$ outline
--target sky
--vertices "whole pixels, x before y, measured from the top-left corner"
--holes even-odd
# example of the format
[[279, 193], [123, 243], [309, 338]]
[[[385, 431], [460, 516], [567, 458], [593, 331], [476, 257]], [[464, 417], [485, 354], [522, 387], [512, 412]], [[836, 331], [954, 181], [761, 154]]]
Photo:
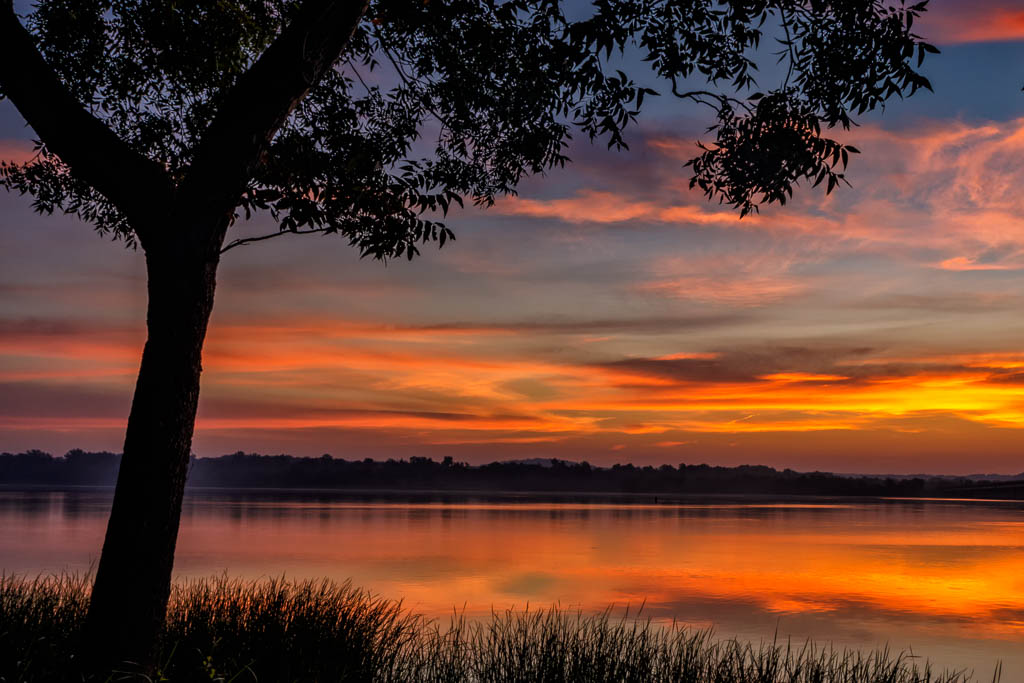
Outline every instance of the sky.
[[[745, 219], [689, 190], [685, 163], [708, 121], [661, 98], [628, 137], [628, 153], [574, 144], [572, 165], [529, 180], [490, 209], [465, 209], [448, 220], [458, 239], [409, 263], [364, 261], [339, 238], [312, 236], [246, 246], [224, 254], [203, 365], [202, 391], [193, 449], [200, 457], [243, 451], [360, 458], [452, 457], [472, 463], [519, 458], [561, 458], [598, 464], [761, 464], [805, 470], [872, 473], [1024, 472], [1024, 191], [1024, 6], [1017, 0], [934, 0], [916, 29], [942, 49], [923, 69], [935, 88], [865, 118], [842, 138], [862, 151], [847, 174], [852, 185], [828, 195], [803, 187], [793, 203]], [[0, 198], [0, 451], [89, 449], [119, 451], [145, 334], [144, 258], [71, 217], [34, 215], [29, 198], [1, 193]], [[25, 158], [33, 135], [9, 102], [0, 103], [0, 158]], [[265, 220], [233, 228], [240, 236], [274, 229]]]

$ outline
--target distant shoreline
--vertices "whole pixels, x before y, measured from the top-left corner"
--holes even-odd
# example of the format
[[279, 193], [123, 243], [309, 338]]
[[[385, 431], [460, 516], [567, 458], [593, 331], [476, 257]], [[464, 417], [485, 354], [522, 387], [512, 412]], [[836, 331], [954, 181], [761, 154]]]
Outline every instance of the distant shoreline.
[[[268, 487], [245, 487], [191, 486], [186, 488], [186, 499], [239, 499], [251, 502], [261, 499], [331, 503], [335, 502], [417, 504], [506, 504], [599, 505], [659, 508], [744, 505], [749, 506], [821, 506], [851, 504], [923, 504], [952, 505], [961, 504], [1024, 505], [1024, 500], [1016, 498], [897, 497], [893, 496], [738, 493], [704, 493], [672, 494], [635, 492], [455, 490]], [[114, 485], [80, 485], [20, 484], [0, 483], [0, 493], [75, 493], [113, 496]]]
[[[348, 460], [326, 456], [316, 458], [238, 453], [215, 458], [192, 458], [186, 487], [192, 496], [204, 490], [261, 492], [300, 495], [439, 497], [448, 496], [547, 501], [571, 499], [630, 501], [670, 503], [709, 496], [778, 499], [793, 497], [849, 497], [883, 499], [955, 499], [1024, 500], [1024, 477], [971, 478], [942, 476], [856, 476], [819, 472], [801, 472], [754, 465], [731, 467], [689, 464], [638, 467], [628, 463], [607, 467], [557, 460], [512, 461], [473, 466], [447, 458], [439, 462], [422, 456], [404, 460]], [[39, 451], [0, 454], [0, 487], [42, 490], [71, 490], [75, 487], [113, 487], [121, 457], [112, 453], [91, 453], [75, 450], [59, 458]]]

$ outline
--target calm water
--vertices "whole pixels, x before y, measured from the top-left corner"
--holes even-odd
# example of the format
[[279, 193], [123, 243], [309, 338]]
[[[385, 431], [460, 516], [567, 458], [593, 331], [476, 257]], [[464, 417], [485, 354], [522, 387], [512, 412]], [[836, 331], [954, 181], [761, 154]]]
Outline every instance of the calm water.
[[[689, 504], [538, 502], [513, 499], [450, 499], [254, 494], [206, 491], [186, 499], [176, 563], [178, 577], [229, 575], [346, 578], [426, 614], [446, 619], [454, 607], [474, 617], [510, 607], [559, 605], [593, 612], [609, 605], [639, 607], [652, 618], [714, 628], [722, 635], [757, 640], [773, 637], [830, 641], [842, 646], [903, 648], [945, 666], [973, 668], [982, 680], [989, 680], [996, 660], [1004, 661], [1004, 683], [1024, 681], [1024, 508], [1018, 503], [940, 502], [735, 502], [711, 500]], [[9, 574], [88, 569], [98, 556], [110, 499], [107, 492], [0, 492], [0, 568]]]

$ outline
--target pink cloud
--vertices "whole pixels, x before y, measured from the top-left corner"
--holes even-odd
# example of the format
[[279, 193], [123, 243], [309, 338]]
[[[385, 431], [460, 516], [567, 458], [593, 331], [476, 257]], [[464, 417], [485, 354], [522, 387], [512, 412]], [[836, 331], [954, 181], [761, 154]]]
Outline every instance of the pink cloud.
[[803, 294], [810, 289], [811, 282], [790, 272], [791, 267], [799, 260], [810, 258], [785, 248], [773, 248], [754, 255], [744, 250], [712, 251], [701, 250], [684, 256], [669, 256], [655, 259], [650, 266], [651, 277], [635, 286], [637, 291], [672, 298], [736, 307], [765, 305]]
[[35, 154], [31, 142], [24, 140], [4, 139], [0, 139], [0, 161], [12, 162], [16, 164], [23, 164], [31, 160]]
[[872, 124], [839, 135], [862, 150], [849, 174], [852, 186], [827, 195], [804, 186], [787, 207], [763, 207], [763, 213], [741, 219], [730, 209], [709, 204], [701, 194], [689, 189], [679, 162], [693, 155], [693, 140], [662, 135], [648, 138], [646, 144], [655, 154], [650, 166], [651, 183], [627, 192], [617, 192], [613, 169], [594, 179], [595, 186], [551, 199], [512, 198], [497, 205], [499, 213], [597, 228], [643, 223], [720, 233], [737, 229], [770, 237], [774, 246], [765, 253], [711, 251], [693, 258], [656, 261], [636, 290], [661, 296], [729, 306], [749, 306], [780, 301], [804, 294], [820, 284], [794, 272], [796, 263], [816, 263], [839, 255], [875, 254], [949, 272], [1019, 270], [1024, 262], [1024, 194], [1018, 191], [1024, 184], [1024, 118], [1001, 122], [928, 122], [900, 130], [887, 130]]
[[547, 218], [569, 223], [620, 223], [636, 221], [703, 224], [736, 224], [740, 219], [735, 213], [727, 211], [709, 211], [700, 206], [664, 204], [656, 200], [644, 201], [611, 191], [582, 190], [572, 197], [545, 200], [510, 197], [498, 203], [496, 209], [499, 213], [537, 218]]
[[639, 290], [671, 297], [736, 306], [747, 306], [760, 305], [788, 298], [806, 291], [806, 285], [793, 279], [777, 278], [739, 278], [722, 276], [720, 277], [683, 277], [646, 283], [639, 286]]

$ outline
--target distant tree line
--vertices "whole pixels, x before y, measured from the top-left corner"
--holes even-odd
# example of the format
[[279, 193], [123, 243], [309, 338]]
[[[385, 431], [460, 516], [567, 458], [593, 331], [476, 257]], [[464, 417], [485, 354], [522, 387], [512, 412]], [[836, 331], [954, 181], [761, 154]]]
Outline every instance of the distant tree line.
[[116, 481], [121, 455], [107, 452], [86, 452], [79, 449], [68, 451], [63, 457], [55, 457], [48, 453], [38, 450], [32, 450], [18, 454], [0, 453], [0, 485], [50, 485], [54, 486], [69, 485], [113, 485]]
[[[446, 457], [440, 462], [427, 457], [413, 457], [407, 460], [347, 460], [325, 455], [318, 458], [238, 453], [212, 458], [192, 458], [188, 478], [189, 487], [337, 489], [431, 491], [489, 491], [681, 494], [750, 494], [856, 496], [1024, 498], [1024, 475], [1000, 480], [929, 476], [906, 477], [846, 476], [822, 472], [802, 472], [747, 465], [732, 467], [686, 464], [639, 467], [628, 463], [605, 467], [559, 460], [508, 461], [475, 466]], [[86, 452], [76, 449], [59, 458], [38, 450], [16, 454], [0, 453], [0, 484], [8, 486], [113, 486], [121, 456], [110, 452]]]

